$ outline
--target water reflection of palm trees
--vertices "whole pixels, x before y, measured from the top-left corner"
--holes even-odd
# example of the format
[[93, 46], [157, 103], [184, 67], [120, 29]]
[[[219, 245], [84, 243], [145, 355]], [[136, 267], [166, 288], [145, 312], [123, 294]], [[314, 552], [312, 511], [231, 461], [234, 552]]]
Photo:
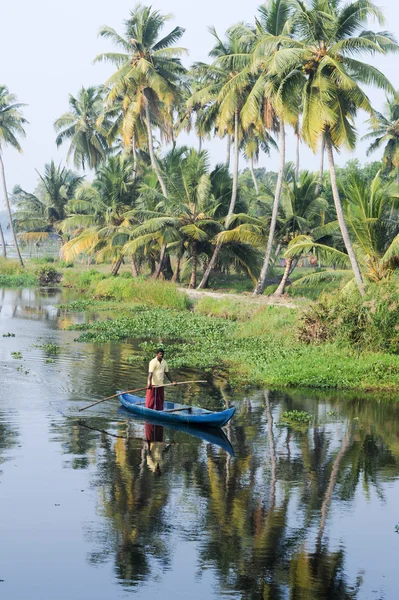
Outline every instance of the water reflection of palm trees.
[[[341, 502], [354, 502], [356, 491], [366, 495], [373, 488], [382, 495], [385, 483], [399, 478], [399, 447], [397, 429], [399, 408], [394, 404], [379, 405], [379, 411], [371, 401], [340, 403], [340, 415], [328, 417], [328, 411], [339, 406], [334, 396], [318, 401], [310, 400], [303, 395], [269, 393], [253, 396], [240, 406], [231, 428], [237, 458], [229, 459], [226, 453], [212, 445], [203, 446], [199, 439], [177, 436], [165, 456], [165, 433], [150, 431], [143, 440], [98, 437], [96, 479], [107, 530], [108, 544], [99, 545], [90, 560], [98, 562], [113, 554], [117, 576], [124, 585], [136, 585], [154, 576], [154, 569], [168, 567], [181, 534], [174, 510], [179, 496], [184, 493], [184, 528], [196, 542], [201, 570], [213, 568], [222, 593], [235, 592], [247, 599], [264, 598], [273, 599], [352, 600], [358, 596], [362, 578], [355, 573], [347, 578], [344, 541], [330, 539], [329, 516]], [[280, 413], [288, 408], [312, 409], [315, 424], [309, 429], [289, 428], [280, 422]], [[155, 474], [157, 469], [163, 474], [159, 478]]]

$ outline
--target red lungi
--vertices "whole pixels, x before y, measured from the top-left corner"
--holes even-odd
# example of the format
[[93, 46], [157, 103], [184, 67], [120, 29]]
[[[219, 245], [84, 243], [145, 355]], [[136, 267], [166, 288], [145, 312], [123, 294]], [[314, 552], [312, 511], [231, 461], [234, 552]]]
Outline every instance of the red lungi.
[[145, 404], [146, 408], [156, 409], [154, 410], [162, 411], [164, 407], [164, 387], [154, 387], [151, 389], [147, 389], [146, 394], [146, 402]]
[[145, 425], [145, 431], [146, 441], [149, 442], [163, 442], [163, 426], [150, 424], [146, 422]]

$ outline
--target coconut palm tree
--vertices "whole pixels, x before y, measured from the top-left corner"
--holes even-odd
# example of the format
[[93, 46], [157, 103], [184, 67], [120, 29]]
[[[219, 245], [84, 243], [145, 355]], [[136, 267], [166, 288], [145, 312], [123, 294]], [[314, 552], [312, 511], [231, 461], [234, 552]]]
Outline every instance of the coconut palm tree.
[[279, 51], [274, 69], [280, 76], [282, 71], [292, 80], [302, 81], [302, 104], [303, 108], [302, 133], [305, 141], [315, 152], [323, 139], [328, 159], [335, 207], [341, 232], [360, 293], [364, 294], [364, 284], [345, 220], [340, 198], [334, 163], [334, 150], [344, 146], [353, 150], [356, 142], [356, 134], [353, 122], [358, 110], [362, 109], [372, 115], [373, 111], [368, 98], [362, 88], [362, 84], [372, 84], [387, 91], [392, 91], [392, 86], [383, 74], [374, 67], [353, 56], [361, 54], [384, 54], [389, 51], [398, 51], [398, 45], [388, 32], [376, 33], [369, 30], [367, 21], [371, 17], [383, 22], [382, 14], [372, 2], [359, 0], [345, 5], [339, 0], [327, 4], [324, 0], [316, 0], [309, 9], [302, 3], [297, 3], [293, 21], [296, 40], [282, 42], [286, 46]]
[[268, 129], [278, 128], [279, 135], [278, 142], [280, 154], [279, 172], [275, 190], [273, 208], [269, 234], [262, 269], [253, 294], [263, 294], [270, 263], [283, 183], [285, 159], [285, 134], [286, 122], [297, 123], [299, 107], [297, 82], [293, 79], [285, 78], [285, 73], [275, 68], [275, 57], [280, 48], [283, 39], [290, 39], [292, 3], [287, 0], [270, 0], [260, 7], [254, 28], [248, 32], [248, 39], [251, 39], [253, 70], [256, 78], [242, 111], [242, 118], [245, 127], [257, 122], [262, 114], [266, 116], [265, 124]]
[[193, 149], [180, 154], [178, 161], [167, 179], [168, 191], [168, 198], [160, 198], [155, 211], [138, 211], [145, 219], [143, 225], [135, 230], [135, 240], [126, 244], [126, 252], [134, 252], [142, 245], [148, 243], [148, 236], [162, 236], [162, 241], [178, 247], [178, 261], [183, 250], [189, 258], [191, 271], [189, 287], [196, 288], [198, 261], [209, 241], [221, 227], [220, 222], [215, 218], [218, 208], [218, 203], [212, 192], [212, 181], [209, 169], [209, 157], [206, 151], [198, 152]]
[[[249, 48], [243, 39], [243, 27], [235, 26], [227, 30], [225, 42], [220, 38], [214, 28], [210, 30], [216, 42], [209, 55], [214, 58], [214, 63], [205, 69], [204, 86], [192, 96], [190, 101], [192, 105], [198, 104], [205, 106], [210, 103], [217, 106], [216, 126], [220, 136], [233, 135], [234, 141], [233, 186], [229, 209], [226, 216], [225, 227], [227, 228], [234, 212], [237, 199], [238, 181], [239, 154], [243, 131], [240, 114], [249, 88], [249, 73], [248, 66], [250, 61]], [[215, 265], [222, 245], [217, 244], [207, 268], [198, 287], [202, 288], [207, 287], [210, 274]], [[238, 65], [236, 57], [240, 57]]]
[[154, 11], [150, 8], [138, 4], [126, 22], [124, 36], [120, 35], [112, 27], [104, 26], [100, 29], [99, 35], [112, 41], [121, 51], [116, 53], [103, 53], [96, 57], [95, 61], [108, 61], [118, 68], [106, 83], [108, 90], [107, 103], [110, 107], [119, 97], [124, 97], [127, 89], [132, 99], [131, 117], [144, 117], [147, 129], [148, 145], [152, 167], [157, 175], [164, 197], [167, 193], [163, 177], [155, 156], [152, 125], [162, 126], [161, 111], [162, 105], [170, 110], [173, 104], [178, 98], [181, 92], [182, 80], [186, 72], [179, 57], [185, 53], [185, 49], [173, 46], [184, 34], [184, 28], [176, 27], [164, 37], [160, 37], [161, 31], [172, 15], [163, 15], [158, 11]]
[[[279, 240], [282, 246], [287, 246], [294, 239], [303, 234], [309, 235], [320, 224], [322, 213], [328, 208], [328, 204], [325, 199], [318, 197], [317, 192], [318, 183], [314, 175], [306, 171], [301, 172], [299, 182], [296, 178], [296, 168], [290, 182], [285, 183], [281, 201], [281, 213], [279, 231]], [[278, 287], [274, 293], [275, 296], [283, 295], [288, 278], [294, 270], [299, 259], [299, 254], [294, 257], [287, 255], [284, 273], [281, 281]]]
[[77, 187], [82, 183], [83, 178], [77, 175], [67, 168], [55, 165], [54, 160], [45, 165], [43, 174], [38, 173], [39, 181], [34, 193], [30, 193], [17, 186], [13, 189], [13, 201], [16, 205], [16, 210], [14, 216], [14, 221], [18, 230], [24, 232], [18, 236], [25, 241], [29, 240], [36, 242], [46, 238], [57, 229], [57, 224], [67, 217], [65, 209], [68, 202], [73, 197]]
[[396, 170], [396, 176], [398, 184], [399, 182], [399, 91], [387, 97], [385, 109], [383, 113], [375, 112], [368, 122], [371, 130], [363, 139], [373, 139], [374, 141], [370, 146], [366, 154], [369, 155], [377, 149], [384, 148], [383, 159], [383, 167], [389, 172]]
[[99, 263], [110, 258], [114, 261], [112, 271], [116, 275], [122, 263], [123, 256], [122, 247], [125, 241], [131, 232], [131, 224], [125, 213], [133, 208], [135, 196], [134, 181], [132, 177], [131, 163], [122, 157], [117, 156], [109, 158], [107, 163], [101, 165], [93, 183], [84, 183], [79, 186], [73, 198], [68, 204], [66, 208], [68, 215], [61, 225], [62, 231], [72, 236], [71, 240], [64, 244], [62, 252], [67, 261], [85, 252], [94, 255]]
[[[344, 216], [352, 239], [357, 261], [360, 266], [362, 275], [366, 280], [378, 283], [390, 278], [399, 263], [399, 221], [396, 215], [396, 210], [399, 206], [399, 187], [395, 184], [384, 184], [379, 172], [369, 186], [359, 175], [354, 174], [346, 184], [344, 194]], [[312, 235], [299, 235], [291, 241], [284, 256], [292, 258], [312, 251], [322, 254], [325, 260], [341, 264], [345, 269], [312, 274], [298, 280], [292, 285], [298, 285], [336, 278], [350, 279], [353, 274], [349, 267], [351, 263], [347, 254], [340, 249], [327, 246], [322, 239], [325, 235], [340, 232], [340, 226], [338, 220], [314, 230]]]
[[[24, 267], [13, 222], [9, 197], [8, 195], [3, 157], [3, 151], [6, 146], [10, 146], [21, 152], [22, 150], [18, 140], [18, 136], [25, 137], [25, 132], [23, 125], [28, 122], [22, 115], [21, 109], [24, 105], [17, 102], [16, 96], [9, 93], [8, 88], [4, 85], [0, 85], [0, 168], [2, 179], [4, 198], [8, 212], [9, 222], [18, 259], [21, 265]], [[1, 238], [3, 250], [3, 256], [6, 256], [6, 247], [3, 233], [1, 230]]]
[[92, 87], [86, 88], [82, 87], [79, 91], [77, 96], [69, 95], [69, 106], [70, 110], [57, 119], [54, 124], [55, 129], [58, 134], [56, 138], [56, 143], [58, 147], [68, 140], [69, 146], [67, 156], [67, 162], [72, 157], [75, 168], [85, 168], [96, 169], [106, 158], [108, 147], [106, 138], [107, 122], [103, 122], [99, 126], [99, 118], [103, 111], [103, 93], [100, 87]]

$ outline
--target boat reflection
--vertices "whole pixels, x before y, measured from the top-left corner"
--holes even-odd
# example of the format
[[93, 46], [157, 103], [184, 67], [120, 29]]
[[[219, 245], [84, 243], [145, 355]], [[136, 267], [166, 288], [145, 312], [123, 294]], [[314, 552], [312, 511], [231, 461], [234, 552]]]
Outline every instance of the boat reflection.
[[140, 421], [145, 423], [145, 435], [148, 443], [158, 443], [163, 442], [164, 429], [168, 429], [185, 433], [198, 438], [206, 442], [221, 448], [231, 456], [234, 456], [234, 450], [232, 445], [222, 429], [218, 428], [211, 429], [207, 428], [202, 429], [197, 426], [195, 427], [185, 424], [173, 423], [166, 426], [159, 425], [158, 421], [147, 418], [144, 419], [137, 415], [132, 416], [129, 411], [121, 407], [117, 413], [130, 421]]

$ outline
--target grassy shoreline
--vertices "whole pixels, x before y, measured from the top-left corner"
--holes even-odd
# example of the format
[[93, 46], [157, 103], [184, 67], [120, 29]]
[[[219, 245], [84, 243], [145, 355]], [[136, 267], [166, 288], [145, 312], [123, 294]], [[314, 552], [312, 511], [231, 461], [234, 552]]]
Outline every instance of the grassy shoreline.
[[[132, 363], [145, 363], [152, 354], [155, 347], [162, 343], [166, 349], [172, 366], [204, 369], [209, 373], [223, 373], [233, 385], [262, 385], [280, 388], [296, 387], [324, 390], [350, 390], [356, 392], [394, 394], [399, 391], [399, 358], [397, 354], [374, 351], [358, 352], [350, 344], [330, 340], [316, 345], [299, 342], [299, 329], [304, 310], [301, 303], [297, 308], [276, 307], [249, 301], [244, 295], [241, 300], [227, 295], [222, 298], [204, 297], [193, 300], [171, 283], [142, 278], [134, 279], [127, 272], [116, 278], [96, 269], [84, 269], [64, 268], [62, 285], [78, 292], [81, 298], [61, 308], [67, 311], [86, 311], [106, 314], [107, 319], [76, 327], [80, 331], [78, 340], [102, 343], [138, 338], [142, 340], [138, 352], [130, 357]], [[0, 287], [11, 287], [10, 278], [15, 278], [22, 286], [29, 281], [31, 286], [38, 285], [35, 271], [31, 268], [24, 273], [19, 272], [0, 273]], [[309, 305], [309, 300], [303, 303], [304, 309]]]
[[154, 348], [162, 343], [168, 354], [168, 359], [172, 367], [200, 368], [209, 373], [224, 375], [232, 385], [270, 386], [276, 388], [298, 387], [325, 390], [350, 390], [355, 392], [395, 394], [399, 389], [399, 356], [377, 352], [359, 353], [347, 346], [343, 346], [335, 342], [312, 346], [298, 342], [297, 333], [302, 311], [278, 307], [264, 306], [258, 307], [241, 302], [228, 301], [228, 308], [223, 300], [215, 300], [208, 297], [197, 302], [190, 309], [178, 310], [173, 308], [153, 307], [140, 304], [115, 303], [115, 300], [85, 300], [83, 304], [77, 302], [64, 306], [64, 310], [90, 310], [96, 312], [107, 311], [107, 316], [116, 315], [113, 320], [99, 320], [91, 323], [71, 327], [78, 332], [77, 340], [99, 343], [128, 340], [132, 338], [142, 339], [137, 352], [130, 357], [132, 363], [145, 363], [153, 354]]

